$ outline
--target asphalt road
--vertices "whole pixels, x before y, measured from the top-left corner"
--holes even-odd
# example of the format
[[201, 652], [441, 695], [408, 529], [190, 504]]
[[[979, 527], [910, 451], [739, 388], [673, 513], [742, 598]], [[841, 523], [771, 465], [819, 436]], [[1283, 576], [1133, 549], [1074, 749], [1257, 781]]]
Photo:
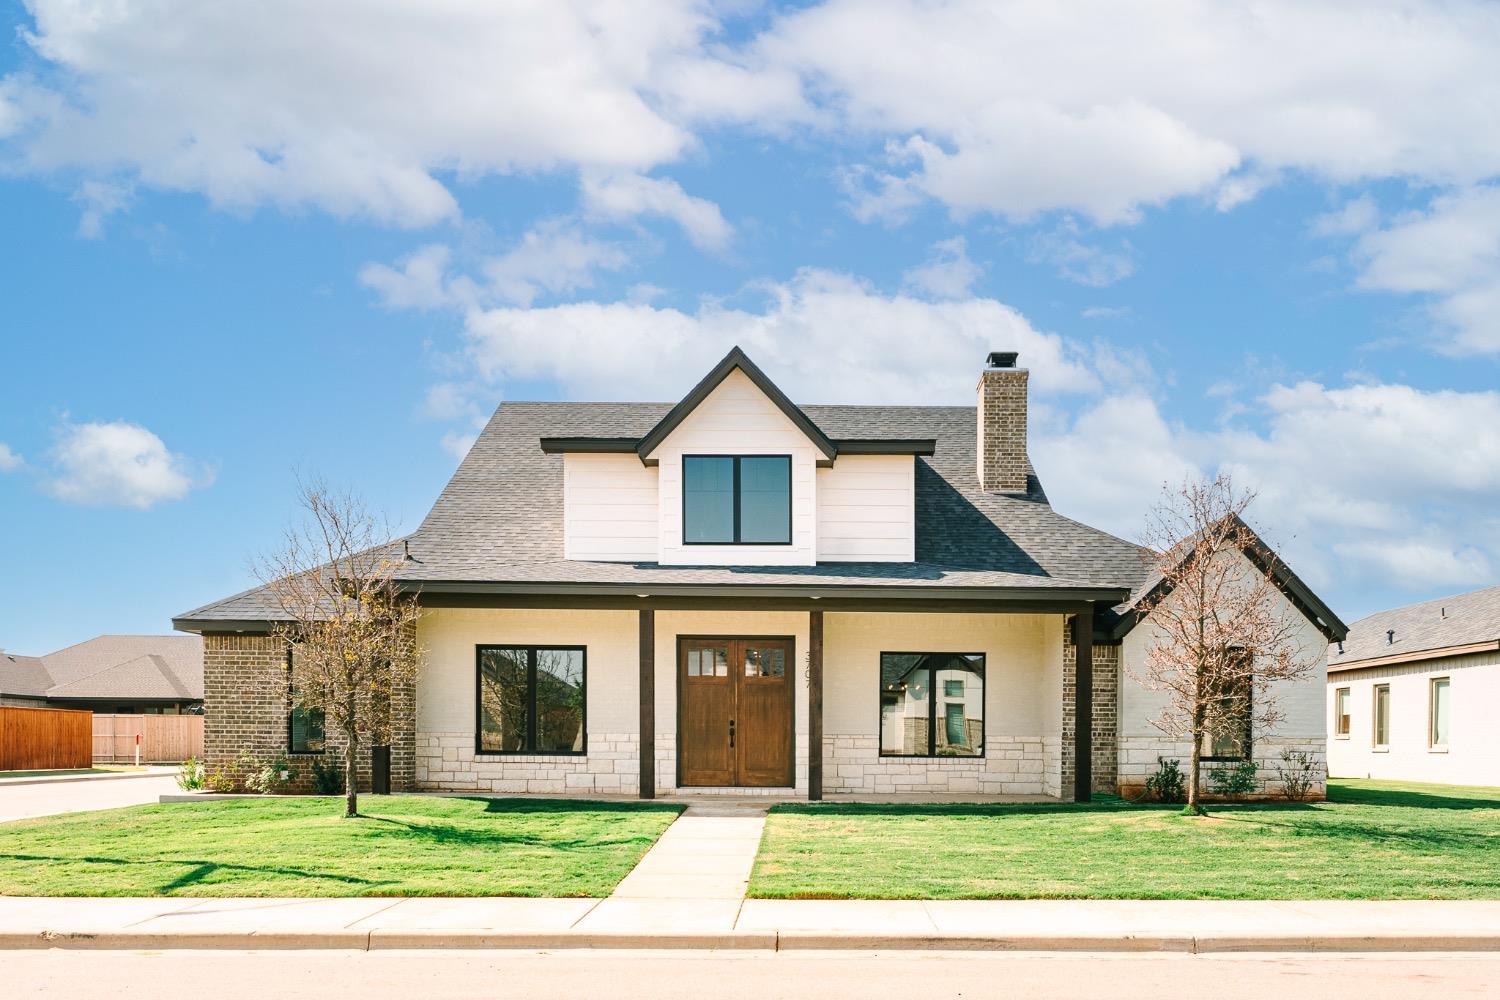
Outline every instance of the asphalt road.
[[55, 781], [40, 783], [0, 785], [0, 822], [61, 813], [112, 808], [157, 802], [160, 794], [178, 791], [174, 776], [175, 769], [166, 769], [161, 774], [148, 777], [114, 778], [95, 778], [79, 781]]
[[1159, 1000], [1164, 997], [1206, 996], [1218, 1000], [1356, 997], [1360, 1000], [1459, 1000], [1500, 995], [1500, 955], [1181, 956], [971, 954], [967, 953], [777, 953], [564, 951], [548, 953], [453, 951], [387, 952], [121, 952], [52, 950], [7, 952], [2, 965], [5, 997], [130, 998], [220, 1000], [315, 997], [321, 1000], [440, 997], [444, 1000], [554, 997], [617, 1000], [771, 1000], [803, 996], [829, 1000], [939, 1000], [950, 997], [1091, 1000]]

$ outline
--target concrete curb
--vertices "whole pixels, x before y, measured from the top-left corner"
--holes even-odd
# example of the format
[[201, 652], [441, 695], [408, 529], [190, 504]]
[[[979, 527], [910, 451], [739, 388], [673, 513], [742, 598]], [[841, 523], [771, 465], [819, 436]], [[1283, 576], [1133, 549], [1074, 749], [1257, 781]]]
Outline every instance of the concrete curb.
[[176, 772], [156, 771], [143, 771], [141, 772], [127, 772], [49, 777], [43, 776], [15, 779], [0, 779], [0, 788], [24, 786], [47, 785], [91, 781], [112, 781], [159, 777], [169, 777]]
[[1500, 952], [1500, 932], [1432, 935], [1373, 934], [1307, 936], [1268, 935], [1143, 935], [1117, 936], [885, 934], [790, 931], [737, 931], [682, 933], [559, 931], [554, 932], [444, 929], [334, 930], [311, 932], [197, 932], [188, 929], [168, 931], [123, 930], [92, 933], [0, 932], [0, 950], [59, 949], [104, 950], [383, 950], [460, 949], [531, 950], [596, 949], [946, 951], [1097, 952], [1148, 952], [1190, 954], [1265, 952], [1285, 953]]

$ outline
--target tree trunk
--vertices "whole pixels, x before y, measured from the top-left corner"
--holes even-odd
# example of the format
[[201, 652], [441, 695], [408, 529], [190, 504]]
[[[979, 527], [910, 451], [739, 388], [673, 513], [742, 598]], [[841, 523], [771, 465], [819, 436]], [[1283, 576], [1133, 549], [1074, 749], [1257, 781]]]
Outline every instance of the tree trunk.
[[344, 764], [346, 791], [345, 796], [345, 818], [358, 817], [357, 768], [357, 733], [352, 725], [345, 729], [345, 755]]
[[1190, 755], [1190, 768], [1188, 778], [1187, 804], [1186, 811], [1196, 815], [1202, 815], [1205, 811], [1201, 805], [1200, 780], [1202, 734], [1199, 727], [1195, 727], [1193, 738], [1193, 743]]

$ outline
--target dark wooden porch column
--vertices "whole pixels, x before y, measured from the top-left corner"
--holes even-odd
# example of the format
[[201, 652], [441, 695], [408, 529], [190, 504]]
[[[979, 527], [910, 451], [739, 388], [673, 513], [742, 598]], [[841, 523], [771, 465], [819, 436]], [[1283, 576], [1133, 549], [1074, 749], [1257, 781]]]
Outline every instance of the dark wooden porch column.
[[1087, 604], [1073, 618], [1073, 641], [1075, 648], [1075, 666], [1074, 801], [1079, 802], [1091, 802], [1092, 777], [1093, 673], [1093, 604]]
[[638, 611], [639, 629], [639, 798], [655, 799], [655, 767], [654, 756], [655, 734], [655, 655], [654, 610], [642, 609]]
[[809, 611], [808, 687], [809, 697], [808, 740], [809, 744], [808, 797], [810, 801], [820, 801], [823, 795], [823, 611]]

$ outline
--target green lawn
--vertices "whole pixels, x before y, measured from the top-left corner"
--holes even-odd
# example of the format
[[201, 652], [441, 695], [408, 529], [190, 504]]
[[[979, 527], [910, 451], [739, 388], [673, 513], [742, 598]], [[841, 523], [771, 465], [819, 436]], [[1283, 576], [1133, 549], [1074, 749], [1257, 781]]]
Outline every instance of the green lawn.
[[1500, 790], [1335, 779], [1325, 804], [1218, 805], [1205, 820], [1181, 816], [1178, 807], [1145, 807], [1113, 800], [1086, 805], [946, 806], [784, 805], [773, 808], [750, 884], [750, 896], [768, 898], [1124, 898], [1311, 899], [1315, 898], [1448, 899], [1500, 899]]
[[360, 796], [361, 819], [341, 819], [342, 799], [280, 797], [141, 806], [0, 824], [0, 895], [101, 896], [484, 896], [606, 896], [631, 869], [681, 810], [675, 805], [550, 800]]

